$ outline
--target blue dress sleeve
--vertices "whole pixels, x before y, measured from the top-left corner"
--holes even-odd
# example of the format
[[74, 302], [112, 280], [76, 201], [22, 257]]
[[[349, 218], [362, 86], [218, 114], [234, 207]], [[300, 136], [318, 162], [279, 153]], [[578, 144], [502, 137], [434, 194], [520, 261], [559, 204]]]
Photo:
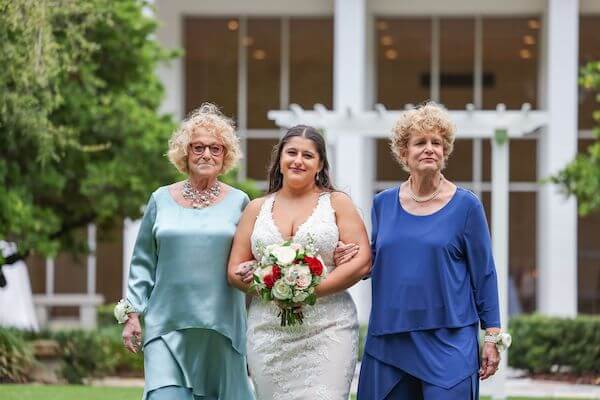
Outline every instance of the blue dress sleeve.
[[376, 246], [378, 231], [378, 219], [376, 207], [376, 203], [374, 200], [371, 212], [371, 223], [372, 227], [371, 232], [371, 242], [372, 260], [373, 265], [375, 263], [376, 251]]
[[134, 248], [129, 271], [127, 297], [129, 302], [138, 313], [143, 314], [146, 309], [148, 300], [154, 287], [157, 262], [157, 248], [153, 230], [156, 218], [156, 203], [153, 196], [151, 196], [144, 213]]
[[490, 236], [484, 211], [481, 203], [478, 199], [476, 203], [472, 206], [467, 215], [465, 230], [465, 243], [467, 264], [469, 272], [473, 294], [482, 329], [486, 329], [492, 327], [500, 327], [500, 318], [498, 294], [497, 278], [493, 256]]

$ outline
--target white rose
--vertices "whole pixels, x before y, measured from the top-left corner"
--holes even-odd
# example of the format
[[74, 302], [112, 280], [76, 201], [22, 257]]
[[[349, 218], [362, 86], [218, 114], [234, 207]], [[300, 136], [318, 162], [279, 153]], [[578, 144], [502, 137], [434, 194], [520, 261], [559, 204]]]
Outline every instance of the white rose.
[[295, 295], [293, 296], [292, 301], [296, 303], [300, 303], [304, 301], [309, 295], [307, 292], [301, 291], [297, 291]]
[[275, 283], [272, 289], [272, 293], [275, 298], [279, 300], [286, 300], [291, 299], [293, 294], [292, 291], [291, 287], [287, 285], [284, 281], [280, 279], [276, 282]]
[[302, 249], [302, 246], [300, 244], [296, 243], [291, 243], [290, 246], [294, 251], [298, 251]]
[[287, 265], [291, 264], [294, 260], [296, 256], [296, 251], [291, 248], [292, 247], [286, 246], [279, 246], [271, 251], [271, 253], [277, 260], [279, 264], [283, 265]]

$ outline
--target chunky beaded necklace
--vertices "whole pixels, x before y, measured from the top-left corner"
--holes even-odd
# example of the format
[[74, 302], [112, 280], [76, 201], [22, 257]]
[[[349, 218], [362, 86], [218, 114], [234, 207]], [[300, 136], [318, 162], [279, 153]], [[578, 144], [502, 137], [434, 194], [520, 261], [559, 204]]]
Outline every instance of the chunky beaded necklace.
[[218, 181], [213, 185], [203, 190], [198, 190], [192, 186], [189, 180], [186, 180], [183, 185], [182, 194], [183, 198], [190, 201], [193, 208], [198, 209], [207, 207], [213, 204], [216, 199], [220, 196], [221, 190], [221, 186]]
[[422, 203], [430, 201], [434, 199], [439, 195], [441, 191], [442, 183], [445, 178], [441, 173], [440, 175], [440, 179], [437, 187], [432, 194], [427, 196], [421, 197], [416, 196], [412, 190], [412, 176], [409, 176], [408, 181], [408, 193], [412, 200], [418, 203]]

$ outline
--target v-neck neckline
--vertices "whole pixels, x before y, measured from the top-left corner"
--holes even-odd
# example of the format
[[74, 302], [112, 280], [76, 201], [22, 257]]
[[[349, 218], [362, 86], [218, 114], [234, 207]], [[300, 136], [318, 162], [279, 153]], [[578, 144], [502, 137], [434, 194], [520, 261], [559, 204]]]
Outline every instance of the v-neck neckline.
[[319, 206], [320, 206], [321, 198], [324, 194], [324, 192], [319, 194], [316, 204], [313, 208], [311, 213], [304, 222], [300, 224], [296, 230], [296, 232], [292, 234], [292, 236], [286, 239], [282, 233], [279, 227], [275, 221], [273, 214], [273, 210], [275, 202], [276, 194], [274, 193], [271, 198], [271, 203], [269, 206], [268, 212], [269, 218], [275, 230], [283, 241], [289, 241], [294, 242], [301, 229], [312, 219], [316, 212]]

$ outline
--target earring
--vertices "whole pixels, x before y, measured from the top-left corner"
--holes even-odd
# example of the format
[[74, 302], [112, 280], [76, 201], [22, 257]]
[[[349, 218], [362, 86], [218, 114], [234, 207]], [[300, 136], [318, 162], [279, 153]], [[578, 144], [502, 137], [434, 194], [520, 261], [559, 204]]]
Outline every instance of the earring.
[[319, 180], [319, 173], [315, 175], [315, 181], [318, 185], [320, 183]]

